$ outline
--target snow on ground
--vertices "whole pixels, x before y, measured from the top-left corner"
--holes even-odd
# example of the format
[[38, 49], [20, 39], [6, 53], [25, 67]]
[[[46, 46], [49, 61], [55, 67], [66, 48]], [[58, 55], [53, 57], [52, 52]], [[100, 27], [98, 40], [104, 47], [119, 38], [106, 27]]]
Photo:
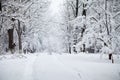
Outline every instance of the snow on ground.
[[116, 54], [115, 56], [114, 54], [115, 62], [113, 65], [110, 60], [108, 60], [106, 55], [103, 55], [101, 59], [99, 54], [70, 54], [66, 54], [62, 55], [56, 54], [52, 55], [42, 54], [28, 54], [26, 55], [4, 55], [0, 56], [0, 80], [120, 80], [120, 58], [117, 58]]

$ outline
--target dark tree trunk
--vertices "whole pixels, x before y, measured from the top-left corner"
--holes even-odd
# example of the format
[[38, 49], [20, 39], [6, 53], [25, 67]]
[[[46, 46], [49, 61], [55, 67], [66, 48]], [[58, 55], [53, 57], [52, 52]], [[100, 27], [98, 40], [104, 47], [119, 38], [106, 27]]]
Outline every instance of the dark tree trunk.
[[83, 28], [82, 29], [81, 36], [82, 38], [85, 31], [86, 26], [85, 23]]
[[85, 8], [87, 5], [83, 3], [83, 9], [82, 16], [86, 16], [86, 9]]
[[79, 16], [78, 15], [79, 7], [79, 0], [76, 0], [76, 13], [75, 17]]
[[21, 40], [21, 36], [22, 35], [18, 36], [19, 42], [19, 49], [21, 52], [22, 48], [22, 44]]
[[13, 34], [14, 28], [10, 29], [9, 28], [8, 32], [9, 44], [8, 46], [9, 50], [13, 51], [12, 50], [14, 49], [13, 44], [14, 44], [13, 41]]
[[0, 11], [2, 11], [2, 4], [0, 0]]
[[83, 44], [83, 52], [85, 52], [86, 51], [85, 46], [85, 44]]
[[114, 61], [112, 53], [111, 52], [108, 56], [110, 61], [111, 60], [113, 64], [114, 62]]
[[112, 54], [109, 54], [109, 60], [112, 60]]
[[71, 43], [69, 43], [69, 50], [68, 50], [71, 55]]

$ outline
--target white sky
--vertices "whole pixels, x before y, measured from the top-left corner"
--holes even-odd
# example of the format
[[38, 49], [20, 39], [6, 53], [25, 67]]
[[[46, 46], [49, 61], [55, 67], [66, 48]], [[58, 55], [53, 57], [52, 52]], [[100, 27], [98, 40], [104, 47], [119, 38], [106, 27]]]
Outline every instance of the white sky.
[[59, 15], [60, 14], [59, 10], [60, 12], [61, 7], [60, 7], [63, 2], [63, 0], [51, 0], [51, 4], [49, 8], [49, 9], [51, 13], [51, 15], [55, 15], [58, 14]]

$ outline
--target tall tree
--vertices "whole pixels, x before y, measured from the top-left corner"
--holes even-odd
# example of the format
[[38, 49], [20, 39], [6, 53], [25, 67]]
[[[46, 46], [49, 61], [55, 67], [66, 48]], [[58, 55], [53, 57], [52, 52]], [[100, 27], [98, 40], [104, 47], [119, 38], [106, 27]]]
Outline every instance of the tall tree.
[[2, 5], [1, 0], [0, 1], [0, 11], [2, 11]]

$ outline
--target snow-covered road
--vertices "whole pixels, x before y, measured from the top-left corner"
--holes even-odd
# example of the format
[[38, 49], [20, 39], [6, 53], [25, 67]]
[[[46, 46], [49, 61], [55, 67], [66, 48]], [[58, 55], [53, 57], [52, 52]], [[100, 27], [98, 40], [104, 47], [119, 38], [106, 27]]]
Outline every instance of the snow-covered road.
[[42, 55], [44, 56], [38, 56], [35, 63], [34, 62], [33, 68], [33, 72], [34, 80], [82, 80], [80, 78], [76, 73], [65, 66], [60, 62], [58, 61], [60, 60], [57, 60], [56, 56], [46, 55]]
[[49, 55], [39, 54], [41, 55], [35, 54], [31, 54], [29, 55], [23, 55], [22, 57], [14, 55], [0, 56], [0, 80], [120, 80], [120, 64], [119, 60], [116, 59], [115, 62], [117, 63], [113, 64], [108, 60], [106, 58], [100, 59], [98, 55], [88, 55], [90, 54], [84, 55]]

